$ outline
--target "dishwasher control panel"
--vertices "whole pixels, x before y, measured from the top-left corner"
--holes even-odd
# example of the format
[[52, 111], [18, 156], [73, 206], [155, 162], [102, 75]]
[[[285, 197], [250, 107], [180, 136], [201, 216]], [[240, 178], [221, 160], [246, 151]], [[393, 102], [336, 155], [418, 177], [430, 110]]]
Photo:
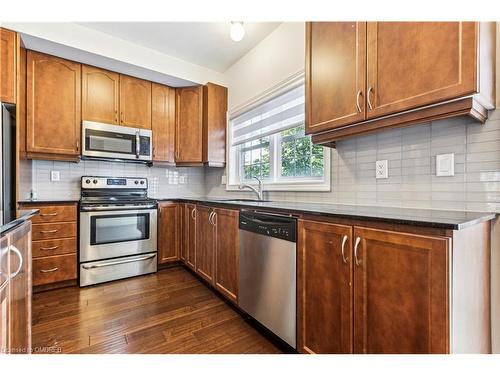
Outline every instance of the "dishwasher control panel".
[[287, 241], [296, 242], [296, 231], [297, 221], [295, 217], [280, 215], [276, 214], [251, 211], [241, 211], [239, 217], [239, 229], [263, 235], [285, 240]]

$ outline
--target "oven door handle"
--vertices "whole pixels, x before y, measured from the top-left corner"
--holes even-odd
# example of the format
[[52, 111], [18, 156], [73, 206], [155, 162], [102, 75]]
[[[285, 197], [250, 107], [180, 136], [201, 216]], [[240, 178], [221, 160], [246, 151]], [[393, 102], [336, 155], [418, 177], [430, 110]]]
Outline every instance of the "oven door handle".
[[105, 263], [102, 263], [90, 265], [82, 265], [83, 268], [87, 270], [92, 269], [110, 266], [116, 265], [133, 262], [147, 260], [155, 257], [156, 255], [157, 254], [152, 254], [150, 255], [138, 258], [122, 260], [118, 261], [113, 261]]
[[148, 209], [154, 209], [156, 208], [156, 204], [150, 204], [152, 205], [138, 206], [132, 206], [134, 205], [128, 206], [119, 206], [111, 207], [107, 206], [105, 207], [101, 206], [89, 207], [84, 207], [86, 206], [81, 207], [81, 211], [113, 211], [131, 209], [139, 210]]

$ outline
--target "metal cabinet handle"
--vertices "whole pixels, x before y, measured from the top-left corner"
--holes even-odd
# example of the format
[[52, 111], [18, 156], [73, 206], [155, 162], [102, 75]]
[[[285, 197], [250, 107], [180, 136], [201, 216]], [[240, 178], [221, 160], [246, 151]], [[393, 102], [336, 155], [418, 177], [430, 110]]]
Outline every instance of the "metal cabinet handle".
[[348, 240], [348, 236], [346, 235], [345, 234], [342, 240], [341, 250], [342, 258], [343, 262], [347, 264], [349, 260], [349, 258], [345, 256], [345, 245]]
[[209, 216], [208, 219], [208, 220], [211, 225], [215, 225], [214, 224], [212, 220], [214, 213], [214, 211], [212, 211]]
[[193, 208], [191, 212], [191, 216], [194, 221], [196, 218], [196, 208]]
[[41, 217], [45, 217], [47, 216], [51, 217], [59, 215], [58, 214], [58, 212], [52, 212], [54, 213], [40, 214]]
[[58, 246], [60, 245], [55, 245], [57, 246], [47, 247], [40, 247], [40, 250], [54, 250], [60, 247]]
[[212, 218], [212, 225], [215, 226], [217, 225], [217, 214], [214, 210]]
[[367, 94], [367, 99], [368, 105], [370, 110], [374, 109], [373, 108], [370, 98], [370, 95], [373, 90], [373, 87], [370, 86], [368, 89]]
[[109, 262], [90, 265], [82, 265], [83, 268], [87, 270], [97, 268], [105, 267], [115, 265], [139, 261], [141, 261], [153, 258], [157, 255], [156, 254], [153, 254], [139, 258], [122, 260], [120, 261], [111, 261]]
[[54, 268], [46, 270], [40, 270], [40, 272], [45, 273], [49, 273], [54, 272], [58, 270], [58, 267], [54, 267]]
[[356, 266], [360, 266], [361, 264], [361, 260], [358, 259], [358, 248], [360, 241], [361, 243], [361, 238], [357, 236], [354, 248], [354, 252], [355, 262]]
[[362, 91], [360, 89], [357, 93], [356, 100], [356, 104], [358, 113], [361, 113], [362, 111], [359, 100], [361, 95], [362, 95]]
[[12, 279], [16, 277], [20, 272], [22, 268], [23, 264], [23, 258], [21, 253], [14, 245], [10, 245], [10, 251], [14, 252], [18, 257], [19, 259], [19, 264], [18, 269], [9, 277]]
[[53, 229], [55, 230], [41, 230], [40, 233], [44, 234], [53, 233], [59, 232], [58, 231], [58, 229]]

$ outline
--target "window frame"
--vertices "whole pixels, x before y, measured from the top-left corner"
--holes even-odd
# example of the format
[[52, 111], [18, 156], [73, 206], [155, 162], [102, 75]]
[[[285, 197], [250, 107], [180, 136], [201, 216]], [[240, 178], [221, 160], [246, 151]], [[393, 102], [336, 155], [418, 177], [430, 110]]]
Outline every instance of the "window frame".
[[[331, 191], [331, 149], [323, 146], [324, 164], [324, 174], [322, 179], [317, 179], [294, 177], [293, 178], [281, 177], [280, 165], [281, 153], [280, 133], [275, 133], [269, 136], [270, 179], [263, 179], [264, 191], [316, 192], [321, 191]], [[232, 139], [231, 118], [234, 118], [300, 85], [304, 85], [304, 72], [301, 71], [267, 91], [260, 96], [248, 102], [229, 113], [227, 117], [227, 153], [228, 157], [226, 171], [226, 191], [239, 191], [239, 187], [241, 183], [256, 186], [257, 182], [253, 182], [241, 179], [242, 172], [241, 153], [239, 147], [232, 147]]]

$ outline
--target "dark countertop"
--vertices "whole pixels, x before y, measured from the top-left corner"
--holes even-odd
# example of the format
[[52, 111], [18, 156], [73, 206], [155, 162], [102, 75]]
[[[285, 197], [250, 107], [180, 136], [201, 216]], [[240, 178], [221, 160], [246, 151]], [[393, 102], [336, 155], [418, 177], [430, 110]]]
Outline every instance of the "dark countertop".
[[77, 203], [81, 200], [79, 199], [63, 199], [59, 200], [55, 199], [41, 199], [31, 200], [27, 199], [25, 200], [19, 200], [18, 203], [23, 204], [42, 204], [61, 203]]
[[40, 211], [37, 209], [28, 209], [26, 210], [19, 210], [18, 213], [18, 218], [6, 224], [5, 224], [0, 227], [0, 235], [2, 236], [6, 234], [20, 225], [30, 218], [38, 213]]
[[220, 207], [242, 208], [286, 212], [293, 214], [303, 214], [334, 217], [357, 220], [369, 220], [390, 223], [445, 229], [460, 230], [479, 223], [495, 219], [498, 214], [483, 212], [451, 211], [427, 209], [416, 209], [370, 206], [292, 202], [282, 202], [274, 201], [270, 202], [234, 201], [209, 198], [180, 198], [170, 199], [157, 198], [158, 201], [174, 201], [204, 204]]

